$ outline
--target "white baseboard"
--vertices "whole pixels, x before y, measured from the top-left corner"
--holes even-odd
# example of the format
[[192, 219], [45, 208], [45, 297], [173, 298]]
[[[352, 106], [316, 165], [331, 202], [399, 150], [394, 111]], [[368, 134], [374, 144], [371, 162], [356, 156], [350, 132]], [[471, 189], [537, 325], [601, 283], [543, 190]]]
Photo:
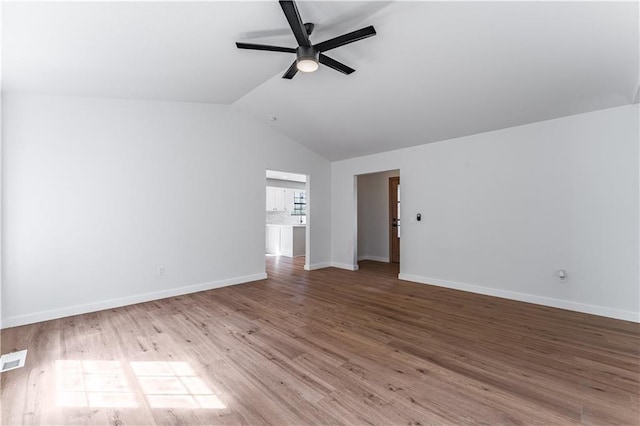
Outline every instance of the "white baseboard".
[[359, 269], [358, 265], [348, 264], [336, 262], [331, 262], [331, 266], [334, 267], [342, 269], [350, 270], [351, 271], [355, 271]]
[[305, 270], [310, 271], [318, 269], [326, 268], [331, 266], [331, 263], [329, 262], [325, 262], [321, 263], [317, 263], [315, 264], [305, 265], [304, 268]]
[[368, 255], [364, 255], [359, 257], [358, 256], [358, 261], [365, 260], [369, 260], [379, 262], [389, 263], [390, 259], [387, 257], [376, 256]]
[[448, 288], [486, 295], [536, 304], [551, 307], [563, 309], [634, 322], [640, 323], [640, 312], [628, 311], [564, 300], [499, 289], [426, 277], [415, 275], [399, 273], [398, 278], [402, 280]]
[[0, 329], [18, 326], [76, 315], [104, 310], [155, 300], [183, 295], [213, 289], [260, 280], [268, 278], [266, 273], [255, 274], [216, 281], [169, 289], [156, 292], [147, 293], [131, 296], [106, 300], [98, 302], [39, 312], [7, 318], [3, 319], [0, 325]]

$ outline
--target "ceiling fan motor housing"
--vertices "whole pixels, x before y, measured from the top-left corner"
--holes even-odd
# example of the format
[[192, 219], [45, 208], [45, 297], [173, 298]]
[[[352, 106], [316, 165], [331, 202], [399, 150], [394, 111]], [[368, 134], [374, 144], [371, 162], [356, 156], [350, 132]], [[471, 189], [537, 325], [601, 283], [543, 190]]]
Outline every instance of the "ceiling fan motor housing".
[[313, 46], [298, 46], [296, 50], [297, 58], [298, 62], [302, 60], [313, 60], [318, 63], [319, 59], [319, 50]]

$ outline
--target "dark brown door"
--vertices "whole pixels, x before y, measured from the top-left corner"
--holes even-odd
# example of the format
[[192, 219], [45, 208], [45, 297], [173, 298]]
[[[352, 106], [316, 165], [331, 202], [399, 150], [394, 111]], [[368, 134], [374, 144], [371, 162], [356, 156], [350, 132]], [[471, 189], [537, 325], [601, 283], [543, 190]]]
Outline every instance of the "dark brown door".
[[390, 224], [389, 228], [390, 242], [390, 258], [392, 263], [400, 263], [400, 177], [393, 177], [389, 179], [389, 220]]

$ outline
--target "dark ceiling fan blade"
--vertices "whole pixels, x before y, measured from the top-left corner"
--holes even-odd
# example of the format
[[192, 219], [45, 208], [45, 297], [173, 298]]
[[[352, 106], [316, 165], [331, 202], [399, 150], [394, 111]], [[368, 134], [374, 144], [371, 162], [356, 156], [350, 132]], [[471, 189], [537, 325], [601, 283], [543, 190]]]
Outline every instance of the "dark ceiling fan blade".
[[294, 1], [288, 0], [280, 0], [279, 2], [294, 35], [299, 45], [308, 47], [311, 46], [307, 32]]
[[323, 52], [348, 44], [354, 42], [376, 35], [376, 32], [373, 26], [370, 26], [365, 28], [349, 33], [343, 35], [323, 42], [315, 45], [315, 46], [319, 51]]
[[288, 69], [283, 75], [282, 78], [287, 79], [292, 79], [296, 74], [298, 70], [297, 67], [297, 61], [294, 61], [290, 67]]
[[294, 48], [283, 47], [277, 46], [265, 45], [249, 43], [236, 42], [236, 46], [241, 49], [259, 50], [268, 51], [273, 51], [291, 53], [296, 53], [296, 49]]
[[355, 70], [346, 65], [327, 56], [321, 53], [319, 56], [319, 61], [320, 63], [329, 67], [344, 74], [348, 75], [356, 71]]

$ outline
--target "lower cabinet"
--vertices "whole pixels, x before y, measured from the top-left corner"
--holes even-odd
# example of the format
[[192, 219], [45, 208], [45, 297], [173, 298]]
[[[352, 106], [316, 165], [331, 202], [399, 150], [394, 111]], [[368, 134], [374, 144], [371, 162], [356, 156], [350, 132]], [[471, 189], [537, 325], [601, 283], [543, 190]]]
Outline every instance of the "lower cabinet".
[[306, 227], [297, 225], [266, 225], [266, 253], [290, 257], [305, 256], [306, 234]]
[[280, 227], [276, 226], [266, 225], [266, 248], [265, 250], [267, 254], [273, 254], [277, 255], [280, 254]]

